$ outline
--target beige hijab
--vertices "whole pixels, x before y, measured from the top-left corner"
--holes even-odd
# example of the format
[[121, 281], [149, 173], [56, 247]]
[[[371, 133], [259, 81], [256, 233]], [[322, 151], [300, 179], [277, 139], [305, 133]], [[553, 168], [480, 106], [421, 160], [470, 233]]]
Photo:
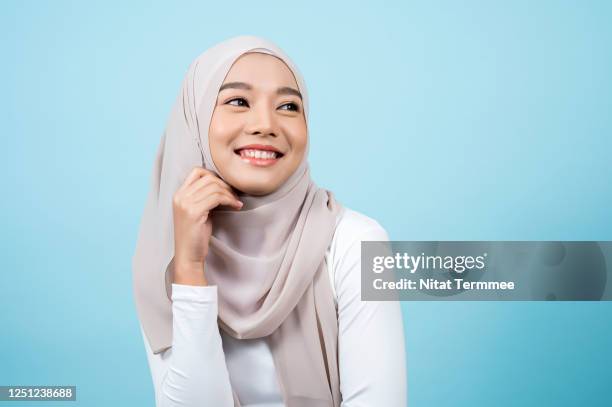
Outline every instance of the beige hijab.
[[[336, 219], [342, 209], [331, 192], [317, 187], [311, 179], [307, 161], [308, 143], [305, 156], [298, 168], [279, 189], [265, 196], [238, 195], [245, 205], [241, 210], [216, 210], [212, 212], [213, 231], [206, 263], [206, 276], [209, 284], [218, 286], [218, 324], [226, 333], [237, 339], [266, 338], [271, 349], [281, 390], [286, 404], [291, 407], [340, 406], [337, 348], [338, 326], [331, 285], [325, 270], [324, 255], [334, 234]], [[160, 143], [150, 179], [150, 189], [141, 222], [133, 263], [133, 279], [136, 308], [148, 340], [154, 353], [159, 353], [172, 346], [172, 325], [171, 278], [168, 269], [174, 254], [172, 196], [194, 166], [201, 166], [220, 175], [213, 162], [209, 149], [208, 130], [219, 89], [234, 61], [245, 52], [263, 52], [282, 59], [293, 73], [303, 98], [304, 113], [308, 119], [308, 95], [303, 78], [296, 67], [283, 51], [269, 41], [251, 36], [240, 36], [225, 41], [205, 51], [189, 67]], [[241, 405], [234, 391], [235, 406]]]

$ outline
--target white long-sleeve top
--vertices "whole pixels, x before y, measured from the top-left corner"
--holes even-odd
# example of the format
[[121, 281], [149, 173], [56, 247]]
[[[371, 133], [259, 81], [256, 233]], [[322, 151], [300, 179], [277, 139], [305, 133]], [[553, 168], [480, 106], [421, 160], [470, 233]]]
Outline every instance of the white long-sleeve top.
[[[219, 330], [217, 323], [217, 286], [195, 286], [172, 284], [173, 339], [172, 347], [159, 354], [153, 354], [141, 325], [141, 329], [153, 380], [157, 407], [187, 406], [192, 407], [233, 407], [232, 387], [236, 392], [243, 407], [284, 407], [271, 352], [265, 339], [237, 340]], [[361, 240], [388, 240], [388, 234], [378, 222], [358, 212], [346, 208], [337, 220], [336, 230], [325, 256], [326, 264], [338, 313], [339, 334], [338, 347], [340, 386], [343, 407], [372, 406], [405, 407], [407, 402], [406, 364], [403, 325], [399, 302], [381, 302], [361, 301]]]

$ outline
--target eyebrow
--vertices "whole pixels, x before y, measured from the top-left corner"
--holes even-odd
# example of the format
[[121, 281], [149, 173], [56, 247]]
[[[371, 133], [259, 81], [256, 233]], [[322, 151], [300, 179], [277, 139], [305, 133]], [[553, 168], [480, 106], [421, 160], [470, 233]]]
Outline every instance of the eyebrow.
[[[248, 90], [252, 90], [252, 86], [250, 84], [243, 82], [229, 82], [224, 84], [220, 87], [219, 92], [229, 88], [241, 89]], [[300, 92], [293, 88], [284, 86], [278, 88], [276, 92], [279, 96], [284, 94], [289, 95], [293, 95], [299, 97], [302, 101], [302, 96]]]

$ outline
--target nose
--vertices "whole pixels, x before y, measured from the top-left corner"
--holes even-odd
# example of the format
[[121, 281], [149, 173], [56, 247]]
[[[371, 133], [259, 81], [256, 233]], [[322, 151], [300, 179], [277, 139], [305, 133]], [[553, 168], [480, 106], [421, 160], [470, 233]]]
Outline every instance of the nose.
[[259, 106], [253, 106], [249, 112], [249, 116], [246, 128], [246, 132], [251, 135], [260, 135], [265, 136], [270, 135], [276, 137], [277, 135], [276, 124], [273, 110], [264, 104], [260, 103]]

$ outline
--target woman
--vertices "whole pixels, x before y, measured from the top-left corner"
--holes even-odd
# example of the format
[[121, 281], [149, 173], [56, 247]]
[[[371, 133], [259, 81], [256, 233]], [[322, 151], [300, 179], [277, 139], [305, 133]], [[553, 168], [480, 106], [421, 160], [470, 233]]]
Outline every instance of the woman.
[[406, 373], [401, 313], [398, 302], [364, 302], [360, 300], [360, 241], [365, 240], [389, 240], [386, 232], [375, 220], [340, 205], [332, 193], [316, 186], [310, 177], [307, 159], [309, 147], [307, 127], [308, 99], [304, 82], [293, 62], [276, 45], [257, 37], [241, 36], [222, 42], [203, 53], [191, 64], [161, 140], [151, 178], [151, 190], [144, 210], [133, 263], [135, 300], [153, 379], [157, 406], [406, 406]]

